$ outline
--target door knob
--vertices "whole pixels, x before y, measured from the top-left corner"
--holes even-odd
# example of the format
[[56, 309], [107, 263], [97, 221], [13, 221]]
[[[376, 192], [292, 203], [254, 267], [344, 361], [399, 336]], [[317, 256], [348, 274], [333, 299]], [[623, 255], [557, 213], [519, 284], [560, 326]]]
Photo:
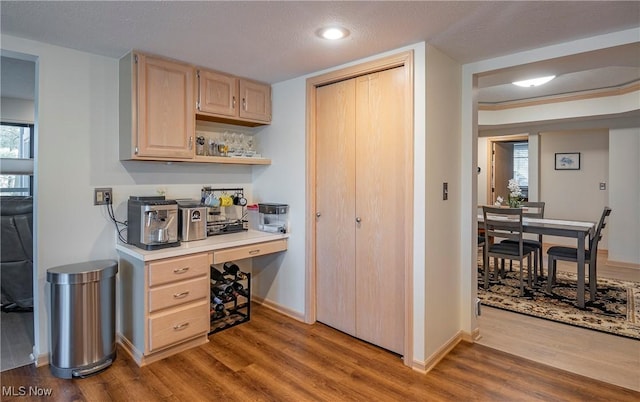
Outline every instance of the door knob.
[[320, 212], [316, 212], [315, 216], [319, 218], [321, 215], [321, 213]]
[[360, 217], [356, 217], [356, 219], [355, 219], [357, 223], [361, 223], [361, 218]]

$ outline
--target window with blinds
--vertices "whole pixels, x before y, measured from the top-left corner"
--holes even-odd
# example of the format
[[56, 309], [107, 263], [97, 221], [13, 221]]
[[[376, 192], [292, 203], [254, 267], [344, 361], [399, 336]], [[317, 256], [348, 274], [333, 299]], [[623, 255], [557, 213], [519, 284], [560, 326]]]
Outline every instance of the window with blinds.
[[31, 124], [24, 124], [6, 123], [4, 122], [0, 124], [0, 158], [1, 162], [0, 177], [0, 196], [18, 196], [31, 195], [33, 186], [33, 132], [34, 126]]
[[523, 142], [521, 143], [515, 143], [513, 147], [513, 176], [517, 181], [523, 193], [524, 199], [528, 198], [528, 142]]

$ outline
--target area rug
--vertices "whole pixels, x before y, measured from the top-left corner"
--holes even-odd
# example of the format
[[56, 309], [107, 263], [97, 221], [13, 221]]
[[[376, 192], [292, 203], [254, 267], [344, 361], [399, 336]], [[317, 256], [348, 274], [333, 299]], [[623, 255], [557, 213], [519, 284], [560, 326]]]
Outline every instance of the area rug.
[[[603, 278], [597, 278], [597, 295], [594, 303], [589, 300], [588, 283], [585, 298], [585, 310], [576, 306], [576, 274], [559, 271], [552, 294], [546, 293], [546, 280], [539, 280], [537, 285], [532, 288], [528, 288], [525, 275], [525, 295], [520, 297], [519, 269], [514, 266], [512, 273], [507, 269], [506, 276], [498, 281], [490, 280], [489, 290], [485, 290], [483, 284], [484, 278], [480, 270], [478, 274], [478, 294], [481, 304], [519, 313], [586, 328], [640, 340], [640, 283]], [[490, 272], [494, 273], [493, 266]]]

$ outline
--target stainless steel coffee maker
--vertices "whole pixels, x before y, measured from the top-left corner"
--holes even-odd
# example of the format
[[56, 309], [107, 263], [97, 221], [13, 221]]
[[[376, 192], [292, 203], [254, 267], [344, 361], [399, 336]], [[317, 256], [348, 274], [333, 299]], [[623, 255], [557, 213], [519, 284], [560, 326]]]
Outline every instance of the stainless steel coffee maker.
[[174, 200], [166, 200], [164, 196], [131, 196], [128, 201], [128, 243], [147, 250], [154, 250], [169, 247], [179, 246], [180, 242], [178, 239], [178, 203]]

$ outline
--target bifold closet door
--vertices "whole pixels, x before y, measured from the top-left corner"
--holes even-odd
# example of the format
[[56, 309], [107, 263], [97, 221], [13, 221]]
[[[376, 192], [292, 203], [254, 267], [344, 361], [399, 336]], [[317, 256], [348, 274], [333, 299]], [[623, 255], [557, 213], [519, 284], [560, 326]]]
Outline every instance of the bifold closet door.
[[402, 355], [404, 346], [404, 207], [406, 169], [405, 108], [405, 73], [403, 66], [316, 88], [316, 208], [316, 305], [317, 320], [349, 334]]
[[356, 226], [356, 329], [357, 337], [400, 354], [404, 352], [405, 313], [404, 298], [405, 237], [405, 179], [407, 172], [405, 126], [405, 67], [399, 67], [356, 78], [356, 218], [360, 221]]
[[347, 80], [318, 88], [316, 94], [316, 172], [316, 213], [321, 216], [316, 216], [316, 308], [317, 320], [351, 335], [356, 335], [355, 298], [355, 202], [355, 80]]

